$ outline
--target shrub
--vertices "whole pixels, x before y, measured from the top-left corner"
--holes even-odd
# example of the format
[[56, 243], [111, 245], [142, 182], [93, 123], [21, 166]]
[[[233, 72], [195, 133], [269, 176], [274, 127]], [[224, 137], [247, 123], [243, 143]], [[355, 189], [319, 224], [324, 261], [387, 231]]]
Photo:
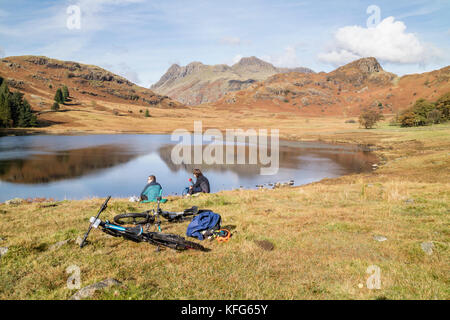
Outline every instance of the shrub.
[[402, 127], [422, 126], [427, 125], [436, 124], [450, 120], [450, 93], [447, 93], [442, 96], [434, 103], [428, 101], [424, 99], [420, 99], [416, 101], [414, 105], [410, 108], [406, 110], [399, 116], [398, 120]]
[[359, 118], [359, 121], [360, 125], [367, 129], [370, 129], [374, 127], [377, 122], [384, 119], [384, 117], [382, 113], [372, 108], [368, 108], [363, 110]]
[[150, 114], [148, 109], [146, 109], [145, 113], [145, 117], [150, 117]]
[[59, 104], [55, 101], [51, 108], [52, 111], [58, 111], [60, 108]]
[[410, 127], [417, 126], [418, 121], [416, 118], [416, 114], [410, 109], [404, 112], [399, 116], [399, 120], [398, 120], [402, 127]]
[[435, 104], [436, 109], [440, 111], [442, 115], [442, 119], [445, 121], [446, 121], [450, 120], [450, 92], [449, 92], [445, 94], [438, 99]]
[[435, 109], [431, 111], [427, 114], [427, 119], [429, 123], [433, 124], [437, 124], [441, 123], [443, 116], [441, 111], [437, 109]]

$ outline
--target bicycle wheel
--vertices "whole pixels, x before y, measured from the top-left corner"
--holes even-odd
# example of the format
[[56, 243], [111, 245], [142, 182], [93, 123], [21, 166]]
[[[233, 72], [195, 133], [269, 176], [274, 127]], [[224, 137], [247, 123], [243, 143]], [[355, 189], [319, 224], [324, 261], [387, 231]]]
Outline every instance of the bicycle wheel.
[[208, 251], [208, 249], [199, 244], [194, 242], [188, 241], [184, 238], [180, 236], [172, 234], [152, 233], [148, 234], [153, 241], [159, 244], [173, 249], [182, 251], [183, 250], [193, 250]]
[[143, 225], [151, 223], [154, 223], [155, 219], [155, 218], [152, 214], [148, 213], [129, 213], [125, 214], [121, 214], [114, 217], [115, 224], [116, 223], [120, 225]]

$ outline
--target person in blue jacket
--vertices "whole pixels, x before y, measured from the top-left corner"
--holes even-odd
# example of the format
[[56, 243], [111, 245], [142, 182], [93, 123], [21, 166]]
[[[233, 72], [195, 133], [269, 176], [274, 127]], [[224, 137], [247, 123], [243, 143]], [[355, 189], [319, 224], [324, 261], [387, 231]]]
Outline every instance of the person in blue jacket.
[[153, 200], [155, 199], [148, 199], [148, 197], [147, 195], [150, 188], [152, 189], [156, 187], [153, 186], [158, 186], [160, 190], [162, 188], [160, 184], [156, 182], [156, 177], [153, 175], [152, 175], [148, 177], [147, 184], [144, 189], [141, 193], [140, 198], [141, 201], [146, 201]]

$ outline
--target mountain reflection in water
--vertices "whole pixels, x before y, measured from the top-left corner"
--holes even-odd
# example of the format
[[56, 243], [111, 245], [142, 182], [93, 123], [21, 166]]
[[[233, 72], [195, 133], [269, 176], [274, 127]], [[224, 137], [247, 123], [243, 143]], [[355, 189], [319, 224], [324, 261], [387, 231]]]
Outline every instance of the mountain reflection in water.
[[[175, 165], [170, 158], [174, 144], [168, 135], [91, 135], [87, 136], [46, 136], [0, 137], [0, 202], [16, 197], [27, 198], [43, 197], [58, 199], [79, 199], [111, 195], [115, 197], [126, 197], [139, 194], [146, 182], [148, 175], [154, 174], [164, 189], [164, 195], [181, 193], [188, 184], [188, 178], [192, 177], [192, 169], [200, 168], [210, 180], [212, 192], [237, 188], [254, 188], [258, 185], [294, 180], [296, 185], [300, 185], [347, 174], [369, 171], [376, 160], [375, 156], [351, 146], [341, 146], [318, 143], [309, 143], [280, 141], [279, 170], [277, 174], [272, 176], [264, 176], [260, 175], [261, 164], [253, 164]], [[249, 147], [245, 146], [247, 163]], [[224, 147], [224, 158], [228, 155]]]
[[118, 165], [125, 163], [137, 157], [138, 154], [127, 152], [126, 146], [116, 145], [102, 145], [100, 146], [78, 149], [59, 151], [48, 154], [37, 154], [25, 159], [16, 159], [0, 160], [0, 180], [14, 183], [37, 184], [79, 177]]

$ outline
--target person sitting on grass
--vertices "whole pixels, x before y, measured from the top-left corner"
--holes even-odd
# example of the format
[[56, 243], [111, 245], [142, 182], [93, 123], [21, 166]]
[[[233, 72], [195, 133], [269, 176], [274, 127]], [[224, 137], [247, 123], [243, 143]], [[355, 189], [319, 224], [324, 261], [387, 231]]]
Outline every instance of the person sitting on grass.
[[191, 186], [190, 185], [189, 192], [187, 192], [191, 195], [198, 193], [210, 193], [210, 185], [208, 179], [202, 174], [201, 170], [197, 169], [193, 169], [193, 173], [196, 179], [196, 183]]
[[159, 197], [160, 197], [162, 192], [162, 188], [160, 184], [156, 182], [156, 176], [152, 175], [148, 177], [147, 184], [142, 192], [140, 196], [140, 200], [146, 202], [156, 202], [158, 198]]

